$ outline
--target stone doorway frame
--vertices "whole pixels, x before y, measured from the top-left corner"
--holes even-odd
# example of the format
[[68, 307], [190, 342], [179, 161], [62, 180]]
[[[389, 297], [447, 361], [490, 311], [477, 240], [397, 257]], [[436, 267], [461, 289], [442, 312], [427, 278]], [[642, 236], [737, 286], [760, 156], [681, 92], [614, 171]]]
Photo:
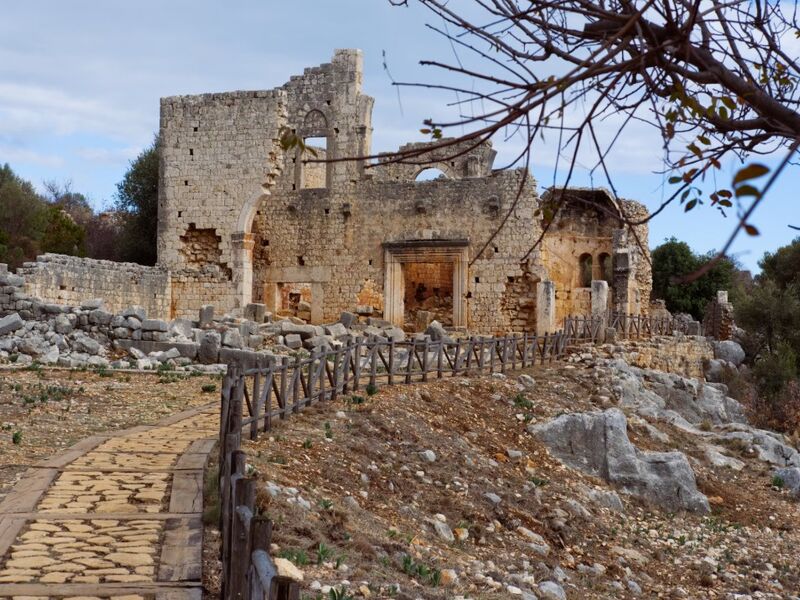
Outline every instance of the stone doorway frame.
[[405, 285], [402, 265], [406, 263], [453, 263], [453, 326], [460, 327], [467, 327], [467, 297], [469, 254], [469, 241], [465, 239], [447, 240], [435, 240], [413, 240], [384, 243], [384, 319], [399, 327], [403, 327], [405, 314], [404, 297]]

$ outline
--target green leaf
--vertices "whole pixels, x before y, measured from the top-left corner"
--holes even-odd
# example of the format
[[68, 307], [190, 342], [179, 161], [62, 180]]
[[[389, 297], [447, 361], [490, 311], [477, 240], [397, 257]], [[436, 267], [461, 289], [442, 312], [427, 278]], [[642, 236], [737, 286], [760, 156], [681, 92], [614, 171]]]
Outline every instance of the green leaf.
[[668, 179], [669, 184], [676, 184], [681, 182], [683, 177], [679, 176], [673, 176]]
[[732, 111], [736, 109], [736, 104], [734, 100], [727, 96], [725, 96], [721, 98], [721, 102], [729, 109]]
[[728, 118], [728, 110], [723, 106], [721, 107], [720, 107], [718, 112], [720, 117], [721, 118], [725, 120], [729, 119]]
[[702, 144], [706, 145], [710, 145], [711, 143], [710, 139], [704, 135], [700, 135], [699, 137], [698, 135], [698, 139]]
[[736, 174], [733, 180], [734, 185], [741, 182], [760, 177], [770, 172], [770, 169], [762, 164], [754, 163], [739, 170]]
[[736, 197], [750, 196], [754, 196], [756, 197], [760, 195], [760, 191], [753, 186], [748, 184], [744, 184], [736, 188], [735, 193]]
[[687, 149], [697, 156], [698, 158], [702, 158], [702, 152], [694, 143], [687, 145]]
[[693, 199], [686, 204], [685, 208], [685, 212], [689, 212], [691, 210], [695, 207], [697, 203], [697, 199]]

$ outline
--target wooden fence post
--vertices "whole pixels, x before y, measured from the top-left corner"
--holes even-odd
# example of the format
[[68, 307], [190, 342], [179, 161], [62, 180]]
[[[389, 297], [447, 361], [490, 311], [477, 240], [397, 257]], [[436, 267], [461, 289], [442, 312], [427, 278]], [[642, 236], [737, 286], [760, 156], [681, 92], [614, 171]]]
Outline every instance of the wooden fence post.
[[388, 374], [387, 381], [388, 385], [393, 385], [394, 366], [395, 344], [395, 340], [391, 339], [389, 342], [388, 363]]
[[232, 513], [230, 565], [228, 585], [228, 597], [232, 600], [248, 600], [245, 595], [247, 590], [246, 583], [247, 570], [250, 564], [251, 552], [250, 543], [251, 539], [250, 532], [251, 521], [253, 514], [255, 495], [255, 482], [252, 478], [240, 477], [235, 482], [233, 493], [233, 509]]

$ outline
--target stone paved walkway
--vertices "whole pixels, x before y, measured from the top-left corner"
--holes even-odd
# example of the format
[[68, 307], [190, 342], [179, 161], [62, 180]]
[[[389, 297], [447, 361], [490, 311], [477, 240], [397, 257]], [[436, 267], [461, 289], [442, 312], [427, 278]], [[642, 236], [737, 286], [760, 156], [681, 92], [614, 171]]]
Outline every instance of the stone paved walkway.
[[27, 600], [31, 599], [200, 600], [201, 594], [202, 509], [203, 467], [218, 434], [218, 409], [217, 405], [184, 411], [153, 426], [142, 426], [120, 432], [87, 438], [58, 456], [32, 467], [0, 505], [0, 600]]

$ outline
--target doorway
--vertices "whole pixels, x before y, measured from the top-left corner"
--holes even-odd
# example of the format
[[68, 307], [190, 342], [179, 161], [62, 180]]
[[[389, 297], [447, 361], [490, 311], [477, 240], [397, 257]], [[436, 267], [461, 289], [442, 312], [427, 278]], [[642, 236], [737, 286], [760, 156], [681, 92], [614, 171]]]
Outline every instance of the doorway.
[[410, 241], [384, 243], [385, 263], [384, 300], [384, 317], [397, 326], [407, 328], [420, 328], [418, 316], [421, 310], [429, 312], [428, 317], [456, 327], [467, 325], [467, 282], [469, 257], [468, 253], [469, 245], [468, 240], [408, 240]]

